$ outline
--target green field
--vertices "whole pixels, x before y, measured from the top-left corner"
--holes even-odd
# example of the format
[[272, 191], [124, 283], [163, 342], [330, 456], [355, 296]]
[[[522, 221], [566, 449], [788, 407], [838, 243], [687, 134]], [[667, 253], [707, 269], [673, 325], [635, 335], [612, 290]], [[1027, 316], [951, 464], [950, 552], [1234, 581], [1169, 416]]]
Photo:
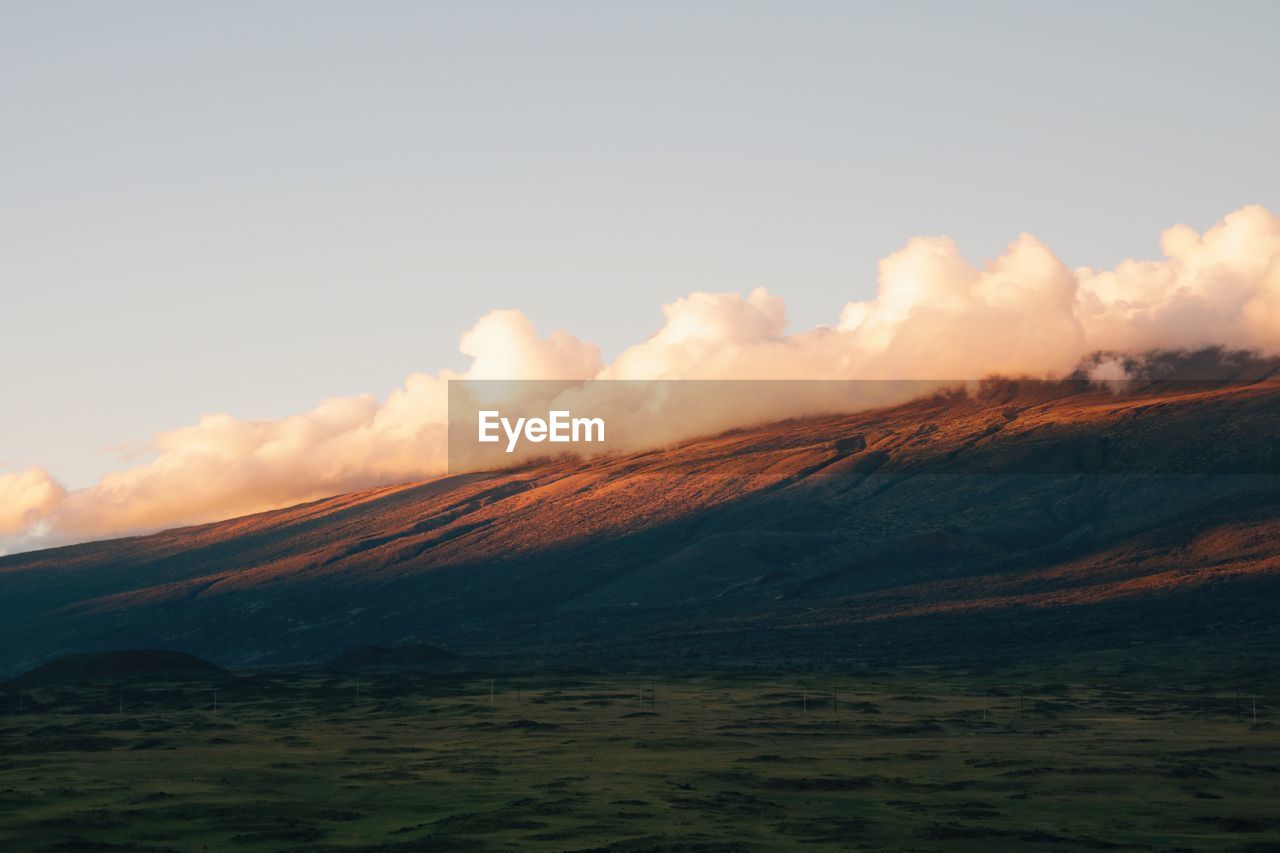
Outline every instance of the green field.
[[1235, 689], [1225, 676], [1179, 680], [1116, 663], [1046, 674], [1034, 671], [717, 675], [326, 675], [310, 673], [250, 673], [197, 681], [0, 687], [0, 849], [238, 849], [819, 850], [823, 849], [984, 850], [1280, 850], [1280, 733], [1267, 702]]

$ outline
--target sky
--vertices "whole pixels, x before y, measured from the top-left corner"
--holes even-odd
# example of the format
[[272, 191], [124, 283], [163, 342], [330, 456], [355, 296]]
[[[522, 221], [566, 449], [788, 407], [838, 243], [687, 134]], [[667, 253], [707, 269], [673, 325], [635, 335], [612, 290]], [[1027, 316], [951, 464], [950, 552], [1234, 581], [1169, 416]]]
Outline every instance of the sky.
[[807, 2], [593, 3], [74, 2], [0, 2], [0, 473], [39, 464], [72, 489], [134, 462], [151, 435], [224, 412], [245, 420], [286, 417], [334, 396], [391, 393], [411, 372], [466, 367], [458, 337], [491, 309], [518, 308], [545, 334], [559, 328], [600, 345], [606, 361], [664, 326], [660, 307], [694, 291], [768, 291], [785, 297], [789, 330], [838, 323], [843, 305], [874, 295], [878, 263], [918, 235], [949, 235], [972, 260], [996, 257], [1024, 231], [1044, 240], [1068, 266], [1110, 267], [1128, 256], [1160, 257], [1160, 232], [1178, 222], [1201, 230], [1248, 203], [1280, 211], [1280, 110], [1275, 109], [1280, 5], [1272, 3], [899, 3]]

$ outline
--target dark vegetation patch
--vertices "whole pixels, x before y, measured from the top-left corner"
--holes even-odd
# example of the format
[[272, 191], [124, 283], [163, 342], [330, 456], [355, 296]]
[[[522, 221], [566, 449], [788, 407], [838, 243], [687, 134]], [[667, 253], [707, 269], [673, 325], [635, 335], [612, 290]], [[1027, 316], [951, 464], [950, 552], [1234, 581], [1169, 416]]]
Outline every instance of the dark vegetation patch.
[[772, 790], [785, 791], [847, 791], [873, 788], [879, 780], [872, 777], [771, 777], [762, 781], [761, 787]]
[[[782, 679], [774, 673], [661, 678], [661, 716], [626, 718], [628, 687], [649, 677], [582, 677], [572, 686], [545, 676], [508, 677], [521, 691], [498, 690], [489, 704], [490, 676], [362, 675], [360, 699], [337, 678], [307, 673], [229, 676], [221, 684], [216, 716], [205, 681], [141, 682], [125, 688], [136, 709], [120, 712], [119, 685], [58, 685], [38, 690], [55, 711], [18, 709], [0, 687], [0, 850], [43, 850], [61, 842], [138, 849], [388, 850], [513, 849], [572, 851], [595, 849], [837, 849], [1153, 849], [1152, 838], [1193, 838], [1197, 849], [1239, 850], [1280, 844], [1272, 784], [1280, 767], [1280, 734], [1227, 713], [1206, 715], [1191, 707], [1233, 698], [1221, 665], [1198, 665], [1189, 654], [1132, 671], [1128, 649], [1122, 657], [1090, 657], [1078, 669], [1041, 662], [1034, 668], [1073, 708], [1054, 708], [1052, 726], [1016, 691], [984, 691], [982, 681], [1032, 684], [1022, 673], [870, 672], [839, 676], [843, 690], [878, 702], [882, 712], [870, 719], [842, 709], [837, 720], [764, 699]], [[1147, 702], [1151, 684], [1171, 685], [1203, 702]], [[108, 749], [30, 752], [23, 747], [80, 741]], [[985, 693], [989, 727], [970, 725]], [[883, 701], [886, 696], [932, 696], [933, 702]], [[371, 697], [399, 690], [394, 704]]]

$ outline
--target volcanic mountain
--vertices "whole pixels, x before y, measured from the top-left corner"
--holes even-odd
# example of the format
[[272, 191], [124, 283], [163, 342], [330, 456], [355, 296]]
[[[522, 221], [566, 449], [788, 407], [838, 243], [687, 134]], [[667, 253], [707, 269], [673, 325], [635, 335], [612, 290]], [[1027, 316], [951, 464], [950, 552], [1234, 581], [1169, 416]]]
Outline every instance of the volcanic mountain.
[[1146, 382], [1119, 390], [1085, 382], [995, 381], [882, 409], [772, 423], [642, 453], [581, 460], [564, 459], [381, 488], [212, 524], [0, 558], [0, 673], [20, 672], [63, 653], [146, 647], [179, 650], [229, 666], [318, 662], [360, 646], [426, 643], [479, 660], [602, 666], [869, 662], [1001, 658], [1165, 640], [1276, 643], [1273, 612], [1280, 590], [1280, 381], [1265, 379], [1225, 382]]

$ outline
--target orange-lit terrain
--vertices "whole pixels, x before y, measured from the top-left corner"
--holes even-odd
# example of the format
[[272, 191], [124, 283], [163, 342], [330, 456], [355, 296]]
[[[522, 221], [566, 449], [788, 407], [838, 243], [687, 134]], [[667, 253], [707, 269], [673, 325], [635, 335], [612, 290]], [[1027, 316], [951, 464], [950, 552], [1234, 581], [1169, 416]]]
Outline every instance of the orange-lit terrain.
[[1280, 588], [1279, 383], [1154, 383], [1117, 393], [1095, 386], [1000, 381], [966, 394], [938, 395], [889, 409], [760, 426], [652, 452], [585, 461], [567, 460], [344, 495], [288, 509], [150, 536], [73, 546], [0, 559], [0, 672], [15, 673], [65, 652], [146, 646], [186, 651], [224, 665], [314, 661], [363, 644], [427, 641], [467, 655], [604, 665], [664, 660], [878, 660], [1110, 644], [1207, 631], [1222, 636], [1270, 631], [1265, 601]]

